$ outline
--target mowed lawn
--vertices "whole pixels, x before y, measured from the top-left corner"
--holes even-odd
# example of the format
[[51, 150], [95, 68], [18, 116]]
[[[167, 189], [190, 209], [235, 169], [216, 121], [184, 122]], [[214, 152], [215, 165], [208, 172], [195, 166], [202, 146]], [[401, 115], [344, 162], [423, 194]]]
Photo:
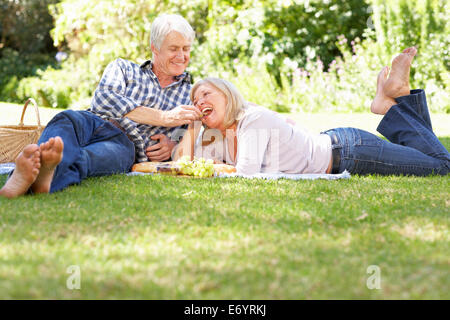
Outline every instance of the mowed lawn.
[[[450, 275], [449, 219], [450, 209], [450, 177], [353, 177], [349, 180], [313, 181], [178, 178], [167, 176], [117, 176], [93, 178], [59, 193], [24, 197], [12, 200], [0, 198], [0, 298], [79, 299], [113, 298], [162, 299], [449, 299]], [[375, 265], [380, 269], [381, 289], [369, 289], [366, 283], [369, 278], [368, 267]], [[66, 282], [74, 279], [69, 266], [78, 266], [80, 273], [80, 289], [69, 289]], [[441, 137], [445, 146], [450, 149], [450, 137]], [[1, 185], [7, 177], [0, 176]]]

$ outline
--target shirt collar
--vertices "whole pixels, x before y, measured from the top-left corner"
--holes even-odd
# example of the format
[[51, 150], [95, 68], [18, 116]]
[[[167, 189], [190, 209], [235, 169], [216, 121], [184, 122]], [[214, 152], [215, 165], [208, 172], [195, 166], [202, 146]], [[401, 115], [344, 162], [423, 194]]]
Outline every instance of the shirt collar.
[[[191, 76], [189, 72], [185, 71], [183, 74], [176, 76], [175, 77], [176, 82], [180, 81], [181, 80], [188, 83], [191, 83]], [[143, 62], [140, 66], [141, 69], [145, 69], [151, 72], [151, 73], [156, 79], [156, 75], [152, 72], [153, 62], [150, 60], [146, 60], [148, 61]]]

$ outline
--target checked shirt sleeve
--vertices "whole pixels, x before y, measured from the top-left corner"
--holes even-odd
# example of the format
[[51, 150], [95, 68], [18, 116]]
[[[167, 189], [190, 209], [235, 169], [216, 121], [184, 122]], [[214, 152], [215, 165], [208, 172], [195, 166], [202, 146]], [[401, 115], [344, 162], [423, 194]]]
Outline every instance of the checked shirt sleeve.
[[120, 58], [109, 64], [105, 70], [93, 97], [91, 108], [93, 112], [102, 117], [113, 118], [119, 120], [138, 106], [135, 101], [126, 96], [126, 75], [123, 63]]
[[[109, 119], [111, 118], [117, 120], [121, 126], [132, 140], [135, 145], [136, 149], [137, 162], [148, 161], [145, 152], [145, 148], [148, 138], [142, 135], [138, 128], [138, 124], [124, 116], [140, 105], [135, 101], [126, 95], [127, 86], [126, 67], [123, 59], [117, 59], [109, 64], [105, 70], [92, 100], [91, 109], [92, 112], [103, 118]], [[132, 86], [133, 82], [128, 85]]]

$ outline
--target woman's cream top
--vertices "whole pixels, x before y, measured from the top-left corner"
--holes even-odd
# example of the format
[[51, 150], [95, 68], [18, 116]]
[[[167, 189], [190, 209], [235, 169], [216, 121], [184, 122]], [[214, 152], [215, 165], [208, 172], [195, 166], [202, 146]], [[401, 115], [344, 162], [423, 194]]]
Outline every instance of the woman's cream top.
[[[250, 175], [258, 172], [269, 173], [325, 173], [331, 160], [331, 138], [326, 134], [312, 134], [300, 126], [293, 126], [277, 113], [261, 106], [249, 106], [245, 111], [243, 118], [238, 122], [236, 131], [237, 143], [236, 159], [233, 159], [232, 153], [234, 135], [232, 130], [228, 130], [225, 139], [218, 129], [202, 129], [196, 142], [195, 153], [196, 157], [212, 158], [236, 166], [237, 173]], [[214, 141], [208, 145], [202, 147], [202, 141]]]

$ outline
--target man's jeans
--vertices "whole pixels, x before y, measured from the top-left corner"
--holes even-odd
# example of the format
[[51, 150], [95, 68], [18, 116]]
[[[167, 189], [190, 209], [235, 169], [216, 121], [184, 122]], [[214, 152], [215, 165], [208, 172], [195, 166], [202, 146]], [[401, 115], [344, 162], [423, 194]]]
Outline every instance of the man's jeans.
[[60, 136], [64, 143], [63, 159], [56, 169], [51, 186], [50, 193], [61, 190], [72, 184], [78, 184], [84, 179], [91, 176], [98, 176], [129, 172], [131, 167], [134, 163], [135, 151], [134, 145], [122, 131], [109, 122], [104, 120], [90, 112], [86, 111], [77, 111], [67, 110], [58, 114], [48, 123], [39, 140], [38, 144], [48, 141], [51, 137]]
[[332, 129], [325, 132], [330, 135], [334, 133], [338, 142], [332, 144], [333, 149], [340, 149], [341, 162], [339, 168], [339, 172], [346, 170], [353, 174], [411, 175], [423, 176], [433, 174], [445, 175], [449, 173], [450, 167], [450, 154], [433, 133], [424, 90], [412, 90], [410, 95], [395, 99], [398, 104], [391, 107], [378, 126], [377, 130], [391, 142], [382, 139], [366, 131], [353, 128], [342, 128]]

